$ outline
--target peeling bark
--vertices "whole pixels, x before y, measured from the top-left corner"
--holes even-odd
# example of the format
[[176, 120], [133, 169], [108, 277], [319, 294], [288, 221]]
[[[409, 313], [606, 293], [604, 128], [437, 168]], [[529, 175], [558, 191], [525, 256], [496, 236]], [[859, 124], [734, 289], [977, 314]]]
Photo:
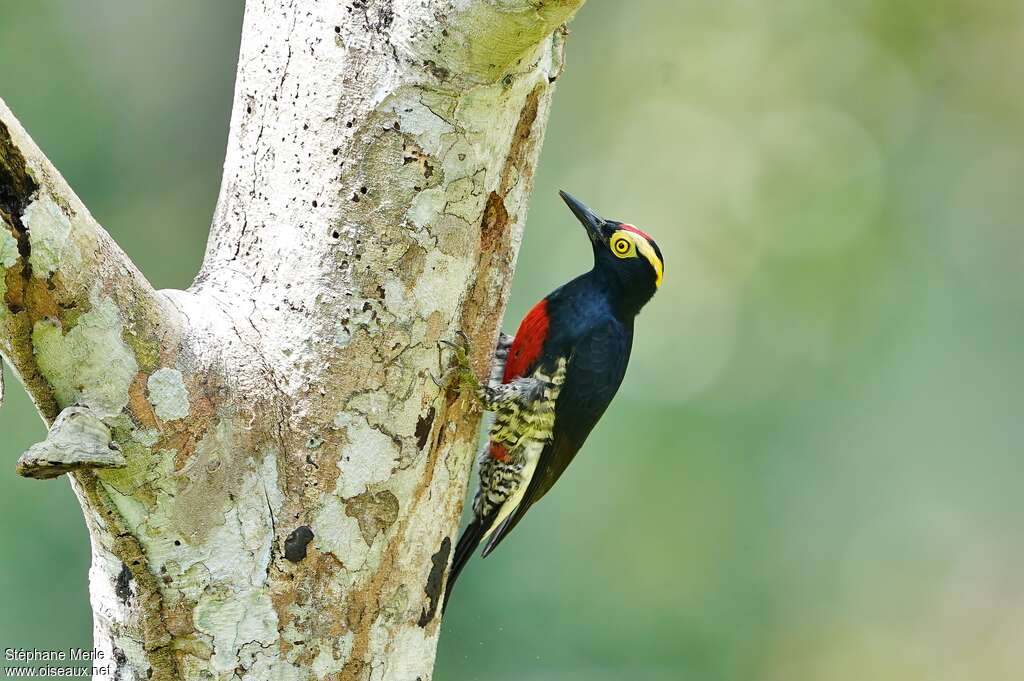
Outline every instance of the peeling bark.
[[[84, 414], [90, 429], [57, 428], [39, 452], [65, 451], [72, 484], [85, 514], [94, 549], [90, 577], [95, 643], [125, 679], [245, 678], [430, 679], [439, 627], [439, 604], [481, 415], [430, 381], [439, 361], [437, 341], [461, 329], [474, 341], [474, 366], [483, 375], [504, 309], [555, 81], [562, 68], [564, 28], [583, 0], [391, 0], [353, 3], [264, 1], [247, 4], [223, 182], [202, 270], [188, 291], [155, 291], [94, 220], [0, 101], [0, 352], [15, 370], [48, 425], [61, 413]], [[104, 467], [97, 443], [108, 433], [124, 467]]]

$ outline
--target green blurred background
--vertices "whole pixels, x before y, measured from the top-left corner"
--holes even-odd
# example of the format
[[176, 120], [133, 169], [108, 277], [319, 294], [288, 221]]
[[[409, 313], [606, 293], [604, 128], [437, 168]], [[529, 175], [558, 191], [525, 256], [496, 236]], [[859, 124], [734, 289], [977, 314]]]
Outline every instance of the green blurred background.
[[[789, 681], [1017, 679], [1024, 673], [1024, 507], [1021, 500], [1024, 306], [1024, 5], [1017, 1], [753, 0], [589, 2], [577, 18], [545, 145], [506, 329], [537, 299], [590, 264], [585, 237], [556, 198], [565, 187], [605, 214], [637, 224], [656, 236], [667, 261], [665, 286], [638, 320], [636, 351], [622, 393], [560, 485], [491, 559], [471, 563], [444, 623], [436, 679]], [[241, 2], [44, 1], [3, 3], [0, 19], [0, 93], [99, 219], [158, 287], [186, 287], [199, 264], [220, 177], [241, 19]], [[2, 518], [0, 647], [88, 647], [87, 536], [68, 484], [24, 481], [13, 473], [14, 458], [45, 431], [8, 369], [8, 402], [0, 412]]]

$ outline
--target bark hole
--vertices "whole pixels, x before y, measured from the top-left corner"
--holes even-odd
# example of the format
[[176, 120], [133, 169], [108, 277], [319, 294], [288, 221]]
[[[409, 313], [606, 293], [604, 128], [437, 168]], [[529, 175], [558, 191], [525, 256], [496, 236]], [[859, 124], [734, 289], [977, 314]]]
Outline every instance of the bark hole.
[[417, 625], [423, 628], [435, 617], [440, 600], [441, 591], [443, 586], [443, 580], [451, 549], [451, 539], [447, 535], [442, 541], [438, 550], [432, 557], [432, 566], [425, 585], [424, 591], [429, 601], [429, 609], [423, 611]]
[[509, 216], [502, 197], [497, 192], [491, 192], [488, 197], [481, 226], [481, 251], [485, 253], [492, 253], [499, 242], [501, 235], [507, 227], [509, 222]]
[[122, 562], [122, 568], [115, 581], [115, 594], [122, 603], [126, 604], [131, 596], [131, 588], [132, 574], [127, 564]]
[[309, 526], [302, 525], [291, 532], [285, 541], [285, 546], [284, 557], [289, 561], [295, 563], [299, 562], [306, 558], [307, 554], [307, 546], [314, 537], [314, 534]]
[[428, 441], [436, 413], [435, 407], [431, 406], [426, 414], [422, 416], [418, 419], [415, 431], [415, 436], [417, 439], [417, 447], [421, 450], [424, 448]]
[[24, 309], [24, 295], [14, 295], [28, 288], [31, 277], [31, 267], [29, 257], [31, 253], [31, 248], [27, 230], [22, 222], [21, 217], [31, 202], [31, 198], [39, 187], [29, 174], [24, 156], [15, 144], [6, 125], [0, 121], [0, 221], [4, 222], [16, 240], [21, 262], [7, 270], [14, 277], [19, 277], [20, 281], [9, 281], [7, 286], [9, 302], [7, 304], [12, 314], [17, 314]]
[[[29, 203], [29, 199], [38, 187], [29, 174], [24, 157], [13, 141], [9, 130], [5, 124], [0, 121], [0, 214], [19, 234], [19, 251], [22, 247], [20, 235], [20, 217]], [[23, 248], [28, 248], [27, 238]], [[27, 256], [26, 250], [22, 255]]]
[[124, 677], [123, 670], [124, 672], [124, 666], [127, 661], [127, 657], [122, 649], [114, 645], [112, 648], [113, 657], [115, 664], [114, 674], [113, 678], [118, 681]]

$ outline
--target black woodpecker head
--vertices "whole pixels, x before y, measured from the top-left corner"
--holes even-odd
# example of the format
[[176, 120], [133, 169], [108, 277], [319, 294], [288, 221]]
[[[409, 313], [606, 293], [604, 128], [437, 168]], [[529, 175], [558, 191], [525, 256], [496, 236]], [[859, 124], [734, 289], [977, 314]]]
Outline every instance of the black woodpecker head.
[[635, 315], [660, 287], [663, 275], [664, 263], [660, 249], [650, 236], [633, 225], [599, 217], [581, 202], [564, 191], [560, 191], [560, 196], [587, 231], [594, 251], [594, 274], [607, 288], [609, 296], [620, 310], [626, 313]]

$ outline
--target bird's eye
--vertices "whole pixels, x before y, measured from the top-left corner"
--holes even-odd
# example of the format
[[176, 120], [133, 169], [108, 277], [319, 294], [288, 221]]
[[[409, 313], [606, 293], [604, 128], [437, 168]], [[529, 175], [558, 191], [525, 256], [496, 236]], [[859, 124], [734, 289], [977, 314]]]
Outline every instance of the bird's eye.
[[621, 234], [618, 234], [613, 236], [610, 242], [610, 248], [615, 255], [620, 258], [626, 258], [635, 256], [635, 245], [631, 239]]

